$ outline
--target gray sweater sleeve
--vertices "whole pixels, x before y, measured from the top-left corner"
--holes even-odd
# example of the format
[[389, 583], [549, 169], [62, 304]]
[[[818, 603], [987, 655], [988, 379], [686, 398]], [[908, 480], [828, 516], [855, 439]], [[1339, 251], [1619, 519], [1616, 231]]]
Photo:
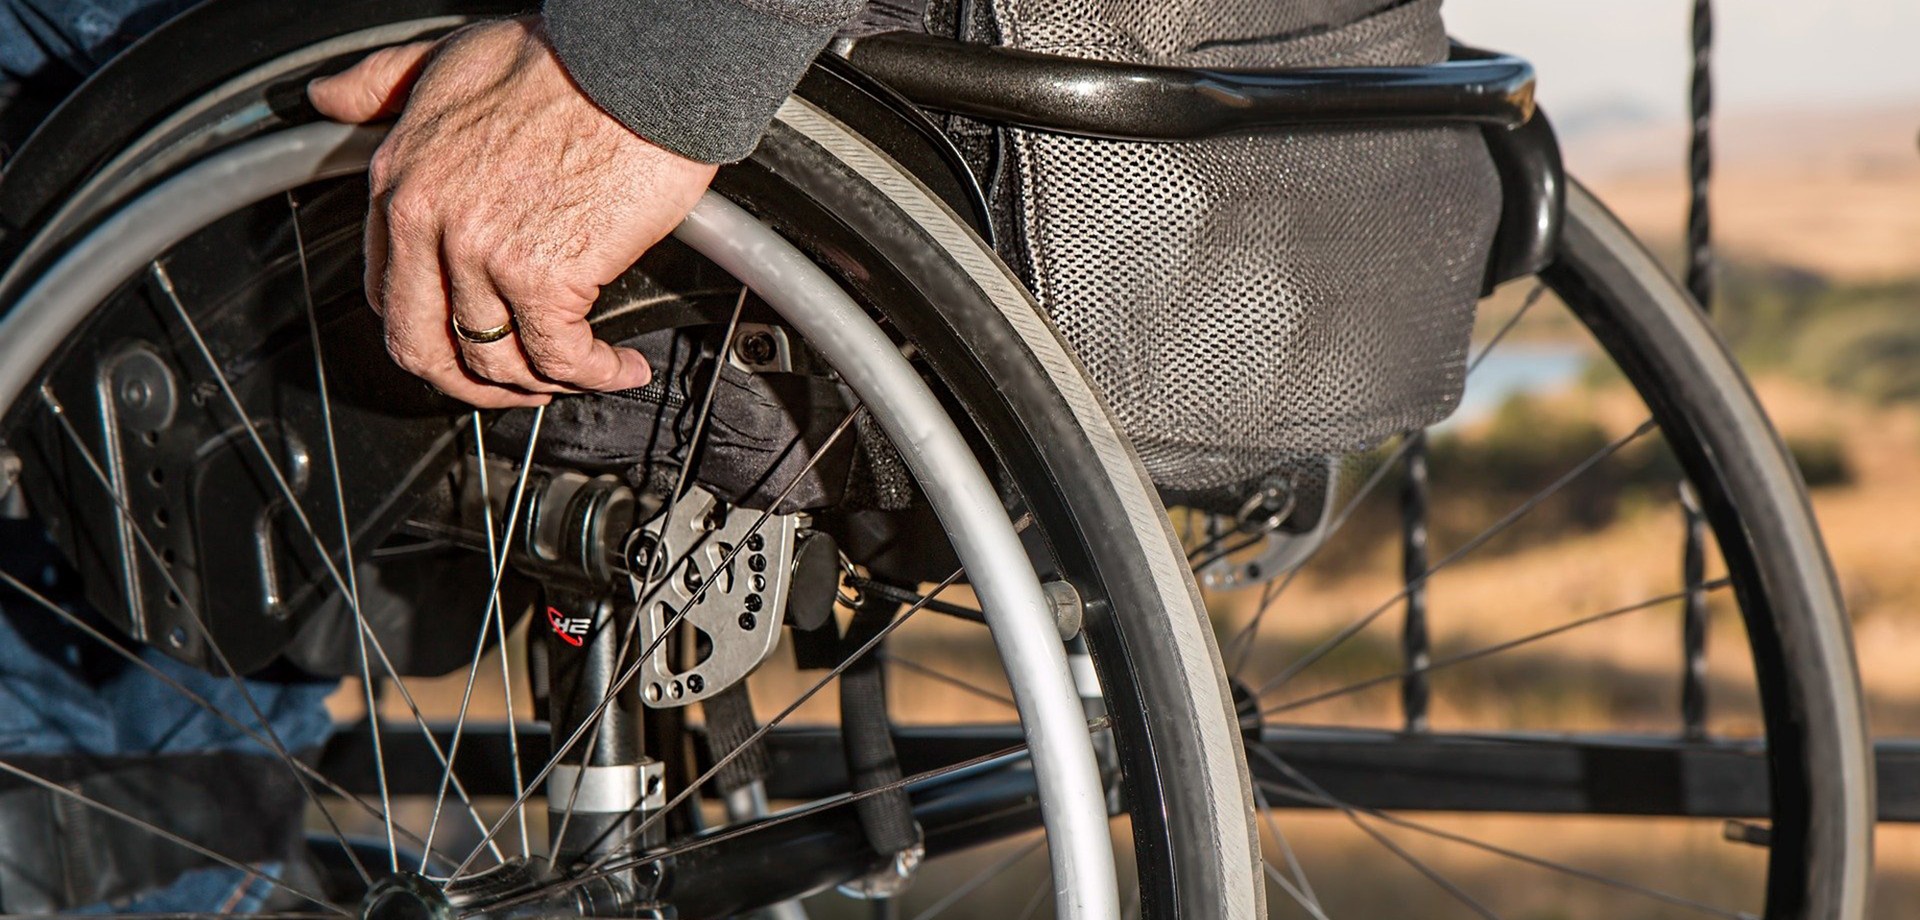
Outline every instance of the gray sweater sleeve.
[[692, 159], [715, 163], [737, 161], [750, 153], [778, 107], [838, 27], [858, 11], [863, 0], [545, 0], [544, 12], [548, 36], [573, 79], [601, 108], [647, 140]]

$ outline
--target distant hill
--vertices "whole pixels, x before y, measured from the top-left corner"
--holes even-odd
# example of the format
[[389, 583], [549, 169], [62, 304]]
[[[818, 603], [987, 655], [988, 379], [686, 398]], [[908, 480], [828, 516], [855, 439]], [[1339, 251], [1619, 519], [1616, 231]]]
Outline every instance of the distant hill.
[[[1910, 105], [1845, 111], [1794, 111], [1720, 118], [1716, 126], [1715, 236], [1731, 251], [1748, 259], [1796, 267], [1836, 279], [1861, 281], [1920, 276], [1920, 99]], [[1629, 111], [1571, 113], [1562, 135], [1568, 165], [1638, 232], [1657, 243], [1678, 239], [1684, 215], [1686, 124], [1677, 121], [1636, 117]]]

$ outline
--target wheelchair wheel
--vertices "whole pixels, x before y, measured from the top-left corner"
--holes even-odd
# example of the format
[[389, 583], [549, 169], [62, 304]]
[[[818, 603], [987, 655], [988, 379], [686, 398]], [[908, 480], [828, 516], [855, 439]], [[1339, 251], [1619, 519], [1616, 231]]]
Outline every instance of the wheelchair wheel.
[[[981, 241], [900, 166], [813, 104], [792, 100], [753, 159], [727, 171], [697, 218], [605, 294], [602, 334], [657, 344], [658, 391], [499, 416], [465, 412], [388, 368], [358, 285], [365, 163], [378, 134], [315, 123], [285, 96], [313, 72], [496, 8], [464, 3], [354, 4], [323, 12], [235, 2], [201, 7], [83, 90], [150, 106], [118, 125], [57, 119], [40, 137], [90, 173], [36, 172], [30, 144], [0, 190], [8, 214], [36, 214], [10, 237], [0, 341], [7, 460], [20, 464], [13, 508], [59, 552], [48, 567], [1, 572], [7, 615], [57, 620], [191, 702], [312, 814], [320, 873], [268, 840], [240, 856], [222, 850], [245, 813], [187, 820], [152, 796], [105, 802], [36, 755], [0, 751], [0, 769], [110, 833], [156, 838], [194, 867], [258, 880], [264, 910], [353, 914], [539, 912], [693, 917], [829, 915], [845, 895], [930, 917], [954, 908], [1083, 916], [1252, 917], [1264, 914], [1246, 763], [1207, 619], [1151, 486], [1044, 318]], [[289, 750], [251, 701], [289, 665], [358, 682], [335, 702], [358, 721], [319, 752]], [[987, 703], [888, 709], [888, 677], [911, 666]], [[139, 898], [115, 879], [87, 877], [65, 893], [7, 905], [58, 911]], [[950, 659], [995, 661], [993, 677], [952, 677]], [[154, 63], [204, 65], [153, 90]], [[620, 417], [649, 423], [607, 454]], [[761, 415], [720, 414], [736, 389]], [[507, 634], [528, 609], [525, 657]], [[837, 681], [838, 712], [815, 699]]]
[[[1874, 815], [1872, 762], [1846, 615], [1796, 466], [1702, 311], [1587, 190], [1574, 186], [1555, 263], [1536, 280], [1516, 282], [1482, 309], [1480, 346], [1469, 367], [1465, 416], [1323, 469], [1304, 524], [1269, 528], [1267, 515], [1175, 508], [1206, 595], [1224, 629], [1222, 643], [1248, 733], [1276, 915], [1338, 916], [1431, 897], [1423, 916], [1865, 917]], [[1338, 867], [1362, 858], [1377, 868], [1357, 883]], [[1555, 360], [1568, 370], [1546, 383], [1528, 368]]]

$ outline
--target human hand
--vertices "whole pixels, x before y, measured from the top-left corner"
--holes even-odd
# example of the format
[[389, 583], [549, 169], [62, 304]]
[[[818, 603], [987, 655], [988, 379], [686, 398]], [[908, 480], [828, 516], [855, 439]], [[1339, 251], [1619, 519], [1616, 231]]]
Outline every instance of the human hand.
[[[628, 389], [646, 384], [651, 372], [640, 353], [596, 340], [586, 317], [599, 292], [682, 221], [711, 181], [716, 167], [679, 156], [642, 139], [601, 110], [571, 81], [533, 18], [474, 25], [439, 40], [383, 49], [341, 74], [316, 80], [307, 89], [315, 108], [331, 119], [355, 124], [400, 116], [370, 164], [372, 202], [366, 231], [366, 292], [383, 321], [388, 351], [398, 365], [457, 398], [484, 409], [544, 404], [557, 392]], [[470, 333], [512, 325], [503, 338], [481, 344], [455, 334], [456, 325]]]

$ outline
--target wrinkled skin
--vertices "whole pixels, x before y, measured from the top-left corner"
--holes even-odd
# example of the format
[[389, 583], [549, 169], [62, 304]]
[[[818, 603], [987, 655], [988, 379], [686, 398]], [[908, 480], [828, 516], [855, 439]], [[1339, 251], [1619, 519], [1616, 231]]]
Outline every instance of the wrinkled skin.
[[[715, 166], [683, 158], [636, 135], [595, 106], [573, 83], [540, 30], [537, 17], [469, 26], [441, 40], [385, 48], [343, 73], [311, 83], [308, 96], [325, 116], [346, 123], [367, 123], [400, 116], [371, 163], [372, 201], [366, 235], [366, 289], [371, 306], [383, 319], [388, 350], [396, 363], [451, 396], [483, 408], [540, 405], [559, 392], [620, 390], [645, 385], [651, 373], [641, 354], [597, 340], [585, 318], [601, 286], [612, 281], [683, 219], [713, 178]], [[476, 344], [458, 339], [450, 319], [471, 331], [496, 328], [511, 318], [515, 331], [495, 343]]]

